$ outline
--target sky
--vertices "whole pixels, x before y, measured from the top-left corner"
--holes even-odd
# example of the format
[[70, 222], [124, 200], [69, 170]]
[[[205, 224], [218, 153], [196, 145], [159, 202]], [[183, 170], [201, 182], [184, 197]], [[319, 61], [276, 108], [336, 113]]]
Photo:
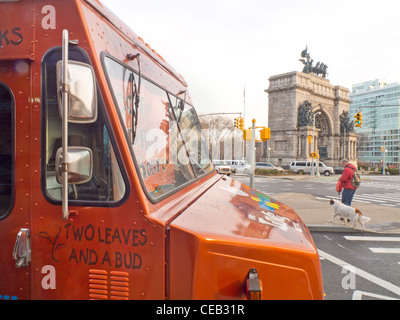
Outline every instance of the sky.
[[[332, 85], [340, 85], [350, 89], [353, 84], [376, 79], [384, 79], [389, 83], [400, 82], [400, 31], [399, 22], [400, 0], [336, 0], [332, 1], [322, 0], [158, 0], [99, 0], [118, 16], [139, 36], [153, 48], [176, 70], [184, 77], [188, 84], [192, 100], [199, 114], [245, 112], [246, 127], [251, 125], [251, 119], [255, 118], [258, 126], [268, 125], [268, 95], [265, 91], [269, 86], [269, 77], [293, 71], [302, 71], [303, 65], [299, 60], [301, 51], [308, 45], [308, 51], [315, 62], [320, 61], [328, 65], [328, 79]], [[232, 119], [239, 115], [231, 115]]]

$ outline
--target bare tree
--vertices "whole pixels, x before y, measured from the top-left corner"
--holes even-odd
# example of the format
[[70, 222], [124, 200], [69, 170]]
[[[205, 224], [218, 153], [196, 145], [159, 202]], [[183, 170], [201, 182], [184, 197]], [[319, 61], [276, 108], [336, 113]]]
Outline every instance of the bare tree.
[[242, 136], [242, 131], [234, 128], [234, 120], [230, 117], [219, 115], [207, 115], [200, 118], [202, 128], [209, 145], [210, 150], [213, 158], [222, 159], [229, 159], [236, 158], [232, 156], [233, 152], [237, 155], [238, 151], [240, 151], [240, 157], [242, 150], [241, 146]]

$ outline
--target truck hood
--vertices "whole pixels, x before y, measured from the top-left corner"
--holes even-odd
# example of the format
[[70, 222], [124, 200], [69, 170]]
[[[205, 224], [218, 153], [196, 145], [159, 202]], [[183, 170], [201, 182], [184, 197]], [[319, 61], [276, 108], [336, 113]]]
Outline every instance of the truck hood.
[[226, 240], [237, 240], [239, 236], [242, 241], [261, 241], [276, 242], [289, 247], [315, 251], [314, 243], [307, 228], [302, 220], [290, 207], [239, 182], [229, 178], [222, 178], [172, 223], [172, 225], [199, 233], [206, 237], [217, 237]]
[[289, 207], [233, 179], [223, 177], [170, 224], [170, 229], [171, 299], [232, 299], [245, 297], [243, 290], [243, 284], [251, 268], [256, 267], [264, 286], [269, 286], [263, 297], [269, 299], [321, 299], [323, 295], [322, 290], [322, 279], [318, 253], [310, 233], [301, 218]]

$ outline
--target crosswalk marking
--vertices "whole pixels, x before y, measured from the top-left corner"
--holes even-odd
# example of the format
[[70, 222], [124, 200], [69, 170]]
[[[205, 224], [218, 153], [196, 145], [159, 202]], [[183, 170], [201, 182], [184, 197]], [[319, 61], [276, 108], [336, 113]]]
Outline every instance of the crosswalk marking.
[[399, 254], [400, 252], [400, 248], [372, 248], [374, 247], [368, 249], [375, 253], [382, 253], [395, 254]]
[[364, 200], [372, 201], [381, 203], [385, 203], [386, 201], [376, 199], [376, 198], [371, 199], [371, 197], [369, 196], [364, 196], [360, 195], [362, 196], [354, 196], [353, 201], [356, 201], [361, 199]]
[[[327, 196], [321, 197], [315, 196], [316, 199], [322, 200], [326, 201], [325, 200], [335, 199], [333, 200], [337, 199], [337, 196]], [[358, 202], [365, 203], [369, 203], [369, 204], [373, 202], [369, 201], [367, 201], [354, 198], [353, 197], [353, 201]]]
[[333, 197], [325, 196], [327, 197], [321, 197], [315, 196], [316, 199], [322, 200], [326, 201], [325, 200], [335, 199], [334, 200], [337, 198]]
[[357, 195], [356, 193], [355, 197], [364, 197], [375, 198], [385, 200], [400, 200], [400, 194], [396, 193], [386, 193], [384, 194], [365, 194]]
[[361, 200], [358, 198], [353, 198], [353, 201], [358, 202], [365, 203], [369, 203], [369, 204], [373, 202], [369, 201]]
[[[354, 199], [353, 197], [353, 202], [367, 203], [368, 204], [377, 203], [377, 204], [389, 207], [395, 207], [400, 206], [400, 194], [398, 193], [386, 193], [382, 194], [355, 194]], [[332, 196], [327, 195], [325, 196], [315, 196], [316, 199], [323, 200], [338, 199], [338, 195]]]
[[388, 193], [384, 194], [365, 194], [357, 195], [357, 193], [354, 197], [354, 200], [359, 199], [367, 200], [384, 203], [385, 202], [389, 201], [391, 202], [395, 202], [400, 200], [400, 194], [396, 193]]
[[345, 236], [343, 237], [347, 240], [356, 241], [377, 241], [394, 242], [400, 242], [400, 237], [382, 237], [364, 236]]

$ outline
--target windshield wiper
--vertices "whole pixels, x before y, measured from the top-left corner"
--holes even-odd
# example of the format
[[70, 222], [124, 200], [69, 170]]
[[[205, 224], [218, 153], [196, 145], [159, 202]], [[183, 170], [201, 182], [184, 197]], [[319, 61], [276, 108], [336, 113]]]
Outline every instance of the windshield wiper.
[[178, 92], [177, 96], [178, 96], [184, 93], [184, 99], [179, 101], [179, 105], [178, 103], [177, 109], [180, 109], [179, 120], [178, 118], [178, 123], [180, 123], [184, 108], [185, 108], [186, 98], [186, 90]]
[[138, 121], [138, 112], [140, 101], [141, 78], [141, 66], [140, 53], [136, 54], [137, 55], [129, 54], [128, 53], [127, 58], [132, 61], [136, 59], [138, 64], [138, 86], [136, 86], [136, 84], [133, 73], [130, 74], [129, 79], [131, 83], [132, 93], [131, 91], [132, 97], [131, 101], [132, 105], [131, 107], [132, 113], [131, 111], [132, 117], [132, 144], [133, 146], [136, 136], [137, 127]]

